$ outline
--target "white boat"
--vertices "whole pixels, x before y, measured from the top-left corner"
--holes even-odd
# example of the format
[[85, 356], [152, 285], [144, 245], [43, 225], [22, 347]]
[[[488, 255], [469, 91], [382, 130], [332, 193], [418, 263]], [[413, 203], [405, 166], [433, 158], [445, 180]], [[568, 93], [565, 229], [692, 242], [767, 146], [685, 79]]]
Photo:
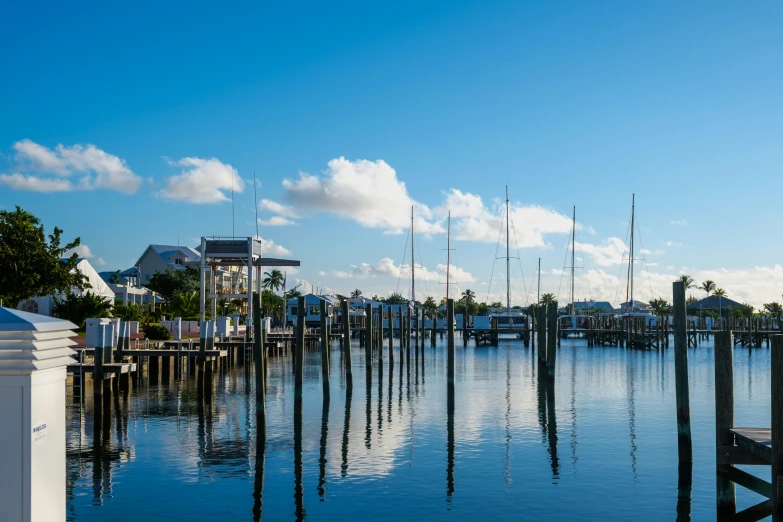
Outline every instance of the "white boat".
[[624, 318], [630, 317], [633, 318], [644, 318], [646, 326], [653, 326], [657, 325], [658, 317], [652, 314], [650, 310], [644, 304], [634, 300], [634, 239], [635, 217], [635, 193], [632, 197], [632, 210], [630, 240], [630, 249], [628, 273], [627, 288], [627, 297], [626, 302], [621, 305], [621, 312], [615, 317]]

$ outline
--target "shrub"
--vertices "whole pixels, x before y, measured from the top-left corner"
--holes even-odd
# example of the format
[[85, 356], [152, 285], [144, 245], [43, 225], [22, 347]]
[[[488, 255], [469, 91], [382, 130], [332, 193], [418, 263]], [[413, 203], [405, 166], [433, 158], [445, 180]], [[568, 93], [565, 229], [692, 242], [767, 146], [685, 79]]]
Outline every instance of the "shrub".
[[164, 327], [160, 325], [149, 325], [144, 328], [144, 333], [146, 338], [150, 340], [163, 341], [171, 339], [171, 335], [169, 331]]

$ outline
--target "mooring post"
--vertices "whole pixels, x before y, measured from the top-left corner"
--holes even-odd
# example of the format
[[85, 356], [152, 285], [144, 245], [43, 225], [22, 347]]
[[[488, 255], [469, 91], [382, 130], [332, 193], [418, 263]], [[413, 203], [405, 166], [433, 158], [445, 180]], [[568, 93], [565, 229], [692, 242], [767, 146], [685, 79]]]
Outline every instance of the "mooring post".
[[447, 309], [446, 318], [448, 335], [447, 337], [448, 357], [447, 361], [448, 371], [448, 385], [453, 386], [455, 382], [455, 320], [454, 299], [450, 298], [447, 302]]
[[349, 304], [347, 299], [343, 299], [342, 303], [342, 319], [343, 341], [343, 356], [345, 363], [347, 384], [349, 388], [352, 387], [352, 365], [351, 338], [350, 325]]
[[783, 335], [772, 335], [771, 350], [771, 411], [771, 443], [772, 463], [773, 522], [783, 522]]
[[678, 438], [678, 452], [680, 461], [692, 462], [692, 442], [690, 420], [689, 395], [687, 325], [685, 289], [682, 281], [673, 282], [674, 343], [675, 355], [674, 353], [677, 416]]
[[728, 452], [728, 448], [734, 446], [734, 438], [730, 431], [734, 426], [733, 356], [733, 341], [731, 331], [716, 333], [715, 338], [714, 356], [715, 372], [715, 407], [716, 429], [716, 458], [718, 463], [716, 480], [717, 490], [717, 519], [721, 520], [736, 513], [735, 483], [724, 476], [722, 472], [733, 465], [720, 463]]
[[103, 355], [104, 353], [103, 346], [99, 345], [94, 348], [93, 382], [94, 391], [94, 395], [102, 395], [104, 375], [103, 366]]
[[306, 316], [305, 309], [305, 297], [301, 295], [298, 299], [298, 311], [296, 329], [296, 345], [293, 352], [294, 356], [295, 392], [295, 400], [301, 401], [302, 397], [303, 378], [304, 370], [305, 321]]
[[543, 304], [538, 304], [539, 322], [539, 345], [538, 358], [541, 363], [546, 361], [548, 345], [547, 342], [547, 324], [546, 320], [547, 316], [547, 306]]
[[322, 384], [324, 401], [328, 401], [330, 391], [329, 376], [330, 372], [329, 365], [329, 339], [327, 313], [327, 302], [322, 300], [320, 308], [320, 320], [321, 338], [320, 342], [321, 352], [321, 362]]
[[255, 392], [256, 404], [257, 426], [265, 431], [265, 359], [264, 354], [265, 350], [261, 324], [262, 323], [261, 310], [261, 299], [259, 293], [253, 293], [253, 314], [252, 314], [254, 325], [253, 348], [253, 352], [255, 367], [255, 384], [256, 388]]
[[558, 339], [558, 314], [557, 316], [558, 305], [557, 301], [553, 301], [548, 304], [547, 316], [548, 320], [547, 345], [547, 353], [546, 357], [547, 371], [549, 377], [553, 378], [555, 374], [556, 358]]
[[388, 325], [389, 347], [389, 362], [391, 368], [394, 362], [393, 334], [393, 321], [392, 306], [387, 306]]
[[373, 343], [373, 318], [372, 303], [366, 305], [365, 312], [366, 310], [365, 335], [365, 359], [367, 372], [371, 370], [372, 365]]

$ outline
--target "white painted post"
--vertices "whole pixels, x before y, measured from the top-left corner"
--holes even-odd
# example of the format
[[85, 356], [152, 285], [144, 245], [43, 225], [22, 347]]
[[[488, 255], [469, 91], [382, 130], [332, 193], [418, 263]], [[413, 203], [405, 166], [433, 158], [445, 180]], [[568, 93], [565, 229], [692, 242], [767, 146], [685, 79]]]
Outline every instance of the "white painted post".
[[2, 464], [0, 470], [0, 520], [28, 522], [58, 522], [66, 520], [66, 466], [65, 385], [67, 365], [74, 362], [71, 356], [76, 353], [69, 348], [76, 343], [70, 339], [75, 333], [77, 326], [67, 321], [0, 307], [0, 418], [0, 447], [2, 451]]
[[200, 266], [200, 284], [199, 288], [200, 300], [200, 323], [203, 323], [205, 319], [205, 279], [206, 253], [206, 237], [201, 237]]
[[252, 332], [253, 318], [252, 302], [253, 286], [253, 268], [254, 270], [253, 261], [253, 246], [254, 238], [248, 236], [248, 254], [247, 277], [248, 277], [247, 284], [247, 303], [246, 326], [246, 339], [250, 339], [250, 332]]
[[[182, 333], [181, 318], [179, 317], [175, 317], [172, 322], [172, 333], [174, 340], [178, 341], [182, 339], [181, 334]], [[202, 322], [203, 325], [203, 319]]]

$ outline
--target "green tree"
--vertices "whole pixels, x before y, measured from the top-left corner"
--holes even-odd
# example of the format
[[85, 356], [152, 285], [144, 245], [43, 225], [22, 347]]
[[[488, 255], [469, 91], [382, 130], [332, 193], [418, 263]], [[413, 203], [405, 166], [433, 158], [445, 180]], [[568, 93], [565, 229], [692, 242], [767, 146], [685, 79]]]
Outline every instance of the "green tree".
[[98, 318], [111, 316], [112, 312], [112, 304], [109, 298], [101, 297], [88, 291], [82, 295], [78, 295], [68, 292], [63, 299], [55, 299], [53, 310], [53, 316], [70, 321], [78, 326], [80, 330], [85, 330], [85, 323], [87, 318]]
[[83, 290], [91, 287], [85, 277], [77, 269], [78, 256], [75, 252], [66, 259], [62, 259], [66, 252], [80, 245], [80, 237], [62, 246], [62, 230], [56, 227], [47, 238], [40, 220], [32, 214], [16, 206], [15, 211], [0, 211], [0, 298], [6, 306], [14, 308], [22, 301], [31, 297], [51, 295], [57, 293], [68, 293], [73, 289]]
[[183, 270], [167, 270], [163, 272], [157, 271], [153, 274], [146, 286], [158, 294], [164, 300], [166, 307], [171, 308], [176, 293], [185, 292], [194, 292], [198, 293], [200, 282], [200, 278], [198, 269], [194, 267], [187, 267]]
[[200, 311], [200, 303], [198, 293], [194, 291], [178, 291], [173, 295], [172, 310], [173, 315], [181, 317], [184, 320], [198, 320]]
[[115, 284], [119, 284], [121, 279], [120, 276], [120, 270], [115, 270], [115, 271], [111, 273], [107, 281], [108, 283]]
[[121, 304], [115, 304], [113, 307], [113, 315], [124, 321], [141, 321], [144, 314], [142, 307], [135, 303], [131, 303], [127, 305]]
[[705, 280], [700, 287], [703, 290], [707, 293], [707, 296], [711, 295], [711, 293], [715, 290], [716, 286], [714, 282], [710, 280]]
[[683, 283], [686, 290], [693, 288], [695, 288], [695, 282], [693, 278], [691, 276], [687, 275], [681, 275], [678, 280], [682, 282]]
[[783, 314], [783, 307], [780, 303], [774, 302], [770, 302], [763, 305], [764, 310], [771, 316], [777, 319], [778, 323], [780, 323], [781, 317]]
[[473, 303], [475, 299], [475, 292], [469, 289], [467, 289], [462, 293], [461, 297], [461, 301], [462, 301], [469, 304]]
[[284, 276], [282, 272], [278, 269], [274, 269], [270, 272], [265, 272], [262, 281], [262, 287], [274, 291], [281, 289], [283, 285]]
[[721, 288], [717, 288], [713, 290], [713, 295], [717, 296], [726, 297], [727, 297], [727, 294], [725, 290]]
[[698, 302], [698, 299], [695, 297], [691, 295], [689, 295], [686, 299], [686, 306], [690, 307], [691, 306], [697, 302]]
[[671, 313], [671, 306], [665, 299], [661, 298], [651, 299], [649, 303], [649, 307], [653, 312], [654, 314], [660, 317], [667, 316]]
[[351, 297], [354, 298], [361, 298], [362, 296], [362, 292], [360, 289], [356, 289], [351, 292]]
[[544, 305], [548, 305], [556, 300], [554, 294], [550, 293], [546, 293], [540, 296], [540, 303]]
[[434, 299], [430, 296], [424, 301], [423, 306], [426, 314], [431, 316], [436, 313], [438, 308], [437, 304]]
[[400, 294], [395, 292], [396, 293], [392, 293], [388, 298], [382, 301], [388, 304], [407, 304], [408, 300]]

